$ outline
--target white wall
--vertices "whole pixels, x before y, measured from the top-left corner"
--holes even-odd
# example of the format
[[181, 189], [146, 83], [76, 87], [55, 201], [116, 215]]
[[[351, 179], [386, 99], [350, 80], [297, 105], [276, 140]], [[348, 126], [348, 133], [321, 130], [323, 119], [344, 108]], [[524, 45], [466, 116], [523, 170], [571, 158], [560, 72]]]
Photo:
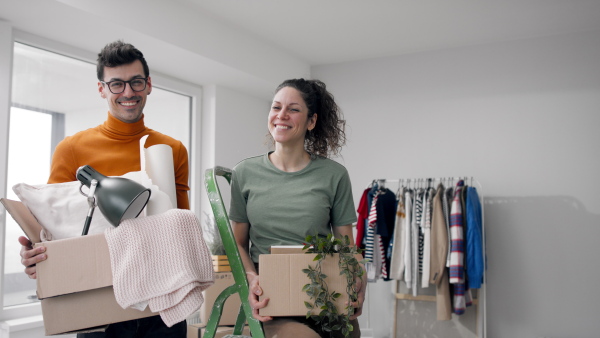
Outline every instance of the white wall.
[[[600, 323], [597, 319], [600, 296], [595, 287], [600, 275], [596, 268], [600, 250], [596, 242], [600, 236], [600, 199], [597, 194], [600, 169], [600, 31], [546, 38], [530, 39], [366, 61], [317, 67], [312, 70], [312, 76], [325, 82], [343, 109], [349, 126], [348, 144], [343, 153], [345, 163], [351, 175], [355, 199], [359, 199], [361, 190], [374, 178], [395, 178], [473, 176], [481, 182], [485, 199], [485, 223], [487, 234], [487, 329], [488, 337], [593, 337], [600, 331]], [[372, 313], [370, 318], [390, 316], [383, 296], [380, 314]]]
[[215, 164], [231, 168], [246, 157], [258, 155], [266, 152], [267, 148], [265, 144], [266, 136], [268, 132], [267, 125], [267, 118], [270, 107], [270, 100], [258, 98], [230, 89], [223, 87], [218, 87], [217, 94], [217, 107], [216, 140], [215, 149], [216, 155]]
[[[203, 153], [202, 178], [206, 169], [217, 165], [229, 168], [233, 168], [237, 163], [245, 158], [263, 153], [268, 150], [264, 142], [265, 138], [263, 136], [267, 134], [267, 118], [270, 102], [264, 99], [255, 97], [229, 88], [214, 85], [204, 87], [203, 95], [204, 99], [202, 127], [202, 147]], [[191, 187], [197, 189], [202, 188], [202, 215], [200, 219], [204, 220], [204, 212], [209, 212], [210, 208], [204, 186], [200, 187]], [[218, 180], [225, 205], [229, 207], [229, 190], [225, 181]]]

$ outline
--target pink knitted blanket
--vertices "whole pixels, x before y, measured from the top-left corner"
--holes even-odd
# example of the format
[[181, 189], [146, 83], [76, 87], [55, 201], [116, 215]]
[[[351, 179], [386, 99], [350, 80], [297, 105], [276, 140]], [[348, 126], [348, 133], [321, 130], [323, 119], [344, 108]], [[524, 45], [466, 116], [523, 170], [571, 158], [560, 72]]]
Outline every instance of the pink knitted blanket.
[[105, 233], [109, 249], [113, 279], [113, 287], [116, 300], [121, 307], [126, 308], [147, 303], [153, 312], [159, 312], [162, 319], [169, 327], [185, 319], [200, 308], [203, 302], [202, 291], [214, 283], [214, 276], [211, 255], [204, 241], [200, 225], [194, 213], [188, 210], [173, 209], [161, 214], [122, 221], [119, 227], [107, 229]]

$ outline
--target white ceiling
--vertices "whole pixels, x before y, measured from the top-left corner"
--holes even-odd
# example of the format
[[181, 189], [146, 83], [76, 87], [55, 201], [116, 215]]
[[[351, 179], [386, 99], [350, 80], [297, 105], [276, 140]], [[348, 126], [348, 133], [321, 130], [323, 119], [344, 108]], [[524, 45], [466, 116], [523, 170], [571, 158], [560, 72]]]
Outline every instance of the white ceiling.
[[464, 46], [510, 40], [600, 29], [600, 1], [558, 0], [505, 0], [501, 1], [449, 0], [314, 0], [291, 1], [271, 0], [250, 1], [195, 0], [175, 0], [189, 6], [199, 12], [207, 13], [237, 27], [241, 31], [252, 34], [287, 51], [312, 65], [328, 64]]
[[120, 39], [133, 43], [144, 52], [153, 72], [159, 72], [198, 85], [217, 84], [269, 99], [274, 87], [286, 77], [309, 77], [312, 66], [438, 50], [527, 38], [596, 30], [600, 31], [600, 0], [505, 0], [501, 1], [465, 0], [311, 0], [294, 1], [274, 0], [103, 0], [0, 0], [0, 19], [11, 24], [20, 35], [33, 40], [38, 36], [73, 46], [77, 54], [83, 52], [91, 62], [100, 48], [109, 41]]

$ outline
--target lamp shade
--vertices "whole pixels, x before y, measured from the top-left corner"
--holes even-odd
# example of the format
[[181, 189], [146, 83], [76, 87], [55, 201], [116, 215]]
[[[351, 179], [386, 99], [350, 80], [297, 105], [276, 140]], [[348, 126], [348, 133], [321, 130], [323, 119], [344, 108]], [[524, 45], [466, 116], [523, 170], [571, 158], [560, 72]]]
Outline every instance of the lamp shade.
[[151, 190], [132, 180], [120, 177], [108, 177], [98, 172], [88, 165], [78, 168], [76, 178], [89, 188], [94, 180], [98, 182], [94, 193], [98, 207], [107, 220], [115, 227], [119, 225], [123, 220], [127, 219], [136, 218], [142, 211], [148, 202], [151, 192]]

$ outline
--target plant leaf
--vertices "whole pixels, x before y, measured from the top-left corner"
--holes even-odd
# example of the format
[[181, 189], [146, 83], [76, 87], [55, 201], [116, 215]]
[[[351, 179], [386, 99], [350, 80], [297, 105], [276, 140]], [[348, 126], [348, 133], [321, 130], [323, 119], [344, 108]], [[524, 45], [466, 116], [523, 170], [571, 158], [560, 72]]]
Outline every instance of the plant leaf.
[[[312, 318], [321, 328], [322, 332], [341, 332], [346, 338], [353, 329], [349, 322], [349, 316], [353, 314], [355, 309], [349, 305], [345, 307], [344, 313], [339, 313], [333, 302], [341, 297], [342, 293], [329, 290], [326, 281], [327, 275], [322, 272], [322, 263], [327, 256], [333, 256], [337, 251], [339, 254], [338, 265], [340, 269], [340, 274], [346, 277], [346, 291], [349, 300], [353, 300], [357, 298], [357, 290], [355, 290], [355, 283], [356, 279], [364, 275], [364, 270], [354, 255], [365, 251], [350, 245], [350, 240], [348, 236], [337, 238], [330, 233], [325, 237], [319, 235], [313, 236], [307, 236], [305, 246], [311, 247], [307, 252], [316, 254], [313, 261], [318, 261], [314, 267], [308, 266], [308, 269], [303, 270], [308, 276], [312, 283], [303, 286], [303, 291], [314, 300], [312, 311], [316, 309], [321, 309], [318, 315], [307, 313], [307, 318]], [[310, 270], [309, 274], [306, 270]]]

